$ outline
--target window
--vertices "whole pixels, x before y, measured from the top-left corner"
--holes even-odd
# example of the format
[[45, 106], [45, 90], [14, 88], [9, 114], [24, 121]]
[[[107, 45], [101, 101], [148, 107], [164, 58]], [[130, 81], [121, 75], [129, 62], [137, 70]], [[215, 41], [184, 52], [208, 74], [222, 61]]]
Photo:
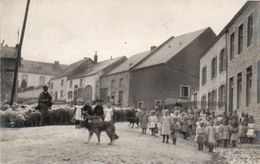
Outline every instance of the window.
[[63, 86], [64, 82], [63, 78], [61, 81], [61, 86]]
[[53, 83], [51, 83], [50, 86], [51, 89], [53, 89]]
[[44, 76], [40, 76], [39, 85], [45, 85], [45, 77]]
[[225, 49], [223, 49], [220, 51], [219, 58], [219, 71], [220, 73], [226, 70], [226, 58]]
[[60, 93], [60, 98], [64, 97], [63, 96], [63, 90], [61, 90]]
[[68, 93], [68, 99], [72, 99], [73, 97], [73, 93], [74, 92], [70, 91]]
[[204, 66], [202, 70], [202, 85], [205, 85], [207, 81], [207, 66]]
[[242, 23], [239, 27], [238, 32], [238, 54], [240, 54], [242, 52], [243, 48], [243, 25]]
[[144, 102], [142, 101], [138, 101], [137, 107], [139, 108], [137, 109], [141, 109], [144, 108]]
[[111, 87], [112, 89], [115, 88], [115, 80], [112, 80], [111, 83]]
[[83, 87], [83, 79], [80, 79], [80, 85], [79, 83], [80, 88]]
[[217, 102], [216, 104], [217, 100], [217, 97], [216, 90], [213, 90], [212, 93], [212, 101], [211, 99], [212, 103], [212, 110], [216, 110], [216, 108]]
[[73, 81], [71, 79], [69, 83], [69, 88], [72, 88], [73, 84]]
[[247, 44], [248, 48], [252, 43], [253, 33], [253, 15], [252, 14], [248, 17], [248, 21], [247, 34]]
[[257, 103], [260, 103], [260, 59], [257, 63]]
[[242, 73], [239, 73], [237, 76], [237, 109], [239, 109], [241, 104], [241, 100], [242, 90]]
[[251, 94], [252, 80], [252, 66], [251, 66], [247, 68], [247, 72], [246, 79], [247, 77], [246, 84], [246, 106], [250, 106], [248, 105], [251, 104]]
[[218, 104], [219, 108], [222, 108], [224, 106], [225, 102], [225, 85], [221, 85], [218, 90]]
[[232, 33], [230, 37], [230, 59], [231, 61], [234, 57], [234, 53], [235, 47], [234, 49], [235, 45], [234, 47], [235, 43], [235, 33]]
[[161, 104], [161, 100], [155, 100], [155, 107], [159, 107], [163, 104]]
[[119, 94], [118, 98], [119, 96], [118, 100], [118, 104], [121, 105], [123, 104], [123, 91], [119, 91]]
[[216, 77], [217, 75], [217, 58], [216, 57], [212, 59], [211, 64], [211, 77], [212, 79]]
[[181, 85], [180, 88], [180, 97], [183, 98], [189, 98], [189, 97], [190, 93], [189, 95], [190, 90], [190, 86], [186, 85]]
[[197, 92], [193, 94], [193, 98], [194, 106], [197, 108], [198, 94]]
[[123, 79], [122, 77], [119, 81], [119, 88], [122, 88], [123, 86]]
[[206, 95], [203, 95], [201, 99], [201, 106], [204, 110], [206, 107]]
[[211, 109], [212, 105], [212, 101], [211, 103], [212, 99], [212, 96], [210, 91], [208, 94], [208, 109]]
[[115, 103], [115, 92], [111, 92], [111, 97], [110, 95], [112, 103]]
[[233, 78], [232, 76], [229, 80], [229, 112], [232, 112], [233, 110], [233, 86], [234, 88], [233, 84], [234, 86], [233, 82]]

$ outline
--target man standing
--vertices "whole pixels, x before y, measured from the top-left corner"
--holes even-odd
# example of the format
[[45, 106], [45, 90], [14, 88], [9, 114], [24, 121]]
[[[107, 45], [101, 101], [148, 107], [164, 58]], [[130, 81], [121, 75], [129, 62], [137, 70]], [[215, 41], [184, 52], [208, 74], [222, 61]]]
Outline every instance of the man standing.
[[102, 121], [104, 121], [104, 109], [103, 111], [102, 101], [100, 100], [96, 100], [97, 105], [95, 107], [94, 111], [94, 115], [97, 116], [101, 117]]
[[92, 110], [91, 104], [89, 100], [87, 100], [87, 101], [82, 109], [82, 114], [85, 119], [87, 115], [92, 116], [94, 115], [94, 112]]
[[41, 126], [45, 125], [46, 116], [48, 111], [48, 107], [49, 109], [52, 105], [51, 101], [52, 99], [51, 95], [48, 92], [48, 88], [45, 84], [45, 86], [43, 86], [43, 91], [39, 96], [38, 103], [38, 107], [41, 113]]

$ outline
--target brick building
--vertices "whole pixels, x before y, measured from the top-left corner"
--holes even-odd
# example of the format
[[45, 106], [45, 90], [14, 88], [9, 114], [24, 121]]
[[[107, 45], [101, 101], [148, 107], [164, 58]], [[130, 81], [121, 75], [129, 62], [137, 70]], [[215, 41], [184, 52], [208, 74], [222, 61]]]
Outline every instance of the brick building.
[[155, 108], [155, 106], [171, 104], [175, 103], [177, 99], [190, 100], [192, 94], [199, 86], [199, 62], [205, 50], [216, 37], [215, 33], [210, 28], [206, 28], [198, 31], [170, 38], [154, 50], [134, 67], [131, 69], [130, 78], [130, 91], [129, 106], [140, 108], [145, 107], [150, 110]]

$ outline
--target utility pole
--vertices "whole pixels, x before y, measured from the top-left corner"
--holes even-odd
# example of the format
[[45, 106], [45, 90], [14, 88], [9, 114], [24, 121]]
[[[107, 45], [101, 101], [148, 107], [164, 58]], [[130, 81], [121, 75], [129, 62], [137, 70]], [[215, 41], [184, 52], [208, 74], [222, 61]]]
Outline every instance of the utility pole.
[[17, 82], [18, 72], [18, 68], [21, 64], [21, 54], [23, 42], [24, 36], [26, 25], [28, 14], [30, 2], [30, 0], [27, 0], [27, 4], [26, 6], [24, 18], [23, 23], [21, 35], [20, 42], [18, 45], [17, 59], [16, 61], [14, 73], [13, 83], [11, 95], [10, 106], [12, 106], [14, 102], [16, 92], [17, 88]]

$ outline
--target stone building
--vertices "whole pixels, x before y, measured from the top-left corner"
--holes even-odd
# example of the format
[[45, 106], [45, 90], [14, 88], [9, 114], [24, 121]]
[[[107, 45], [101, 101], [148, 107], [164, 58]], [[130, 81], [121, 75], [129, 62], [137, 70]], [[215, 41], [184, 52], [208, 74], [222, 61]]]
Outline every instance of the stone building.
[[[230, 21], [220, 33], [217, 38], [209, 48], [205, 55], [200, 62], [200, 89], [199, 94], [202, 102], [201, 107], [212, 108], [212, 102], [214, 106], [220, 102], [216, 98], [216, 94], [219, 99], [222, 92], [220, 86], [224, 86], [224, 92], [226, 92], [224, 98], [219, 100], [224, 101], [226, 112], [230, 112], [237, 111], [239, 115], [243, 112], [253, 116], [256, 123], [257, 137], [257, 141], [260, 142], [260, 2], [254, 1], [248, 1]], [[216, 78], [211, 79], [213, 73], [212, 69], [214, 64], [213, 59], [217, 56], [216, 61], [218, 67], [222, 61], [220, 57], [223, 48], [227, 67], [221, 74], [217, 71]], [[208, 84], [204, 84], [205, 78], [206, 80]], [[207, 67], [206, 71], [204, 71], [205, 66]], [[219, 109], [214, 107], [211, 109]], [[211, 69], [208, 69], [209, 65]]]
[[111, 103], [127, 107], [129, 106], [129, 94], [130, 86], [129, 88], [130, 80], [130, 69], [132, 68], [139, 62], [147, 56], [151, 52], [154, 47], [151, 47], [151, 51], [148, 51], [134, 55], [130, 57], [125, 61], [108, 73], [101, 77], [100, 82], [100, 98], [106, 102], [111, 102]]
[[205, 55], [201, 58], [200, 63], [200, 87], [199, 91], [198, 100], [202, 103], [198, 103], [199, 107], [199, 108], [221, 111], [223, 112], [225, 108], [226, 104], [226, 51], [225, 36], [223, 35], [221, 36], [217, 36], [217, 37], [212, 45], [206, 50]]
[[15, 65], [16, 62], [18, 49], [14, 47], [2, 46], [0, 46], [0, 59], [1, 75], [1, 79], [0, 84], [1, 88], [0, 93], [1, 98], [1, 102], [6, 101], [10, 102], [12, 88]]
[[133, 67], [130, 72], [130, 91], [129, 106], [140, 108], [145, 107], [149, 110], [153, 109], [157, 106], [163, 106], [175, 103], [177, 99], [181, 99], [184, 101], [190, 101], [191, 95], [199, 86], [199, 69], [200, 65], [199, 62], [205, 50], [216, 37], [215, 33], [209, 28], [204, 29], [170, 38], [155, 49], [147, 56]]

